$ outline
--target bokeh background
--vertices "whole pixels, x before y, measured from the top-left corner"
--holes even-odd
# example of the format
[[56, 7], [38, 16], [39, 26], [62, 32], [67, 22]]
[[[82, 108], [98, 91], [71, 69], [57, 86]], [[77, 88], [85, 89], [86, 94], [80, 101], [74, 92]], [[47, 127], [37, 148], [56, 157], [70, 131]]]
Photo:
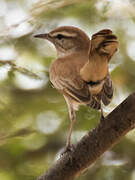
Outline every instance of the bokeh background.
[[[131, 93], [135, 90], [135, 0], [0, 0], [0, 180], [34, 180], [46, 170], [59, 157], [59, 153], [65, 145], [67, 135], [70, 123], [66, 104], [63, 97], [52, 87], [49, 81], [49, 68], [50, 64], [56, 57], [56, 52], [54, 46], [47, 41], [33, 38], [33, 34], [47, 32], [59, 26], [66, 25], [72, 25], [82, 29], [91, 37], [92, 34], [104, 28], [111, 28], [118, 37], [120, 44], [120, 49], [111, 61], [110, 66], [111, 75], [114, 83], [115, 89], [114, 97], [112, 102], [108, 107], [104, 107], [104, 111], [106, 115], [110, 112]], [[124, 137], [115, 147], [108, 151], [82, 175], [77, 179], [80, 180], [135, 180], [135, 131], [133, 130]], [[100, 116], [100, 112], [82, 106], [77, 113], [77, 120], [73, 130], [72, 142], [75, 143], [89, 130], [97, 125]]]

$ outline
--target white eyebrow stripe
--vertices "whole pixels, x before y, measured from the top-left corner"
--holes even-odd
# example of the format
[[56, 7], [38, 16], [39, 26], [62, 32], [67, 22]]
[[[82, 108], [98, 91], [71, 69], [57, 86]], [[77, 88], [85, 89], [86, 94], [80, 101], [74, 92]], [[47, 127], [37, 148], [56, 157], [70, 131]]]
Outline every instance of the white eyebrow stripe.
[[74, 37], [78, 35], [75, 33], [69, 32], [71, 33], [65, 32], [67, 31], [64, 31], [60, 32], [54, 32], [49, 34], [53, 37], [55, 37], [60, 34], [67, 37]]

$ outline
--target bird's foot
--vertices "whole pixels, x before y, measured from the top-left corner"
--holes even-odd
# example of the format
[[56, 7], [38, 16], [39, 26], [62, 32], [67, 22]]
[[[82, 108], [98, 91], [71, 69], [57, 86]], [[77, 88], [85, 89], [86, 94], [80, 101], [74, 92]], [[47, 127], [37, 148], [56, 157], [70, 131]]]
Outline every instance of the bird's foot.
[[104, 115], [101, 115], [100, 120], [100, 122], [103, 122], [105, 119]]
[[62, 156], [66, 153], [68, 153], [73, 152], [75, 148], [73, 144], [69, 145], [67, 145], [63, 150], [61, 153], [61, 157]]

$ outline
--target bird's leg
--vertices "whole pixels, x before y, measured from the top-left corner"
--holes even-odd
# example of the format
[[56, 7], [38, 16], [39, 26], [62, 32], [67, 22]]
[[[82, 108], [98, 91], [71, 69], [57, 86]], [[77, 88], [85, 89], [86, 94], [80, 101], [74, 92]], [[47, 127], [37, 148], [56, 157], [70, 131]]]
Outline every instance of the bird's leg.
[[71, 123], [70, 124], [70, 128], [69, 133], [67, 139], [66, 149], [69, 150], [71, 150], [72, 146], [71, 145], [71, 138], [73, 126], [76, 118], [75, 116], [75, 112], [72, 106], [72, 105], [69, 104], [68, 108], [69, 110], [69, 115]]
[[75, 121], [75, 111], [72, 106], [72, 104], [70, 104], [68, 100], [66, 99], [68, 98], [65, 98], [68, 106], [70, 120], [70, 122], [71, 120], [70, 127], [67, 139], [66, 148], [66, 150], [65, 148], [61, 154], [62, 155], [68, 152], [71, 152], [74, 148], [72, 144], [71, 146], [71, 137], [72, 133], [73, 125]]
[[68, 97], [64, 95], [64, 97], [66, 101], [68, 107], [69, 115], [71, 123], [70, 122], [70, 127], [67, 139], [66, 148], [66, 150], [61, 154], [63, 154], [68, 151], [71, 151], [73, 147], [73, 145], [71, 145], [71, 138], [73, 126], [74, 123], [76, 118], [75, 114], [75, 110], [74, 110], [72, 102]]
[[100, 109], [101, 113], [100, 117], [100, 121], [103, 121], [105, 119], [102, 106], [100, 101]]

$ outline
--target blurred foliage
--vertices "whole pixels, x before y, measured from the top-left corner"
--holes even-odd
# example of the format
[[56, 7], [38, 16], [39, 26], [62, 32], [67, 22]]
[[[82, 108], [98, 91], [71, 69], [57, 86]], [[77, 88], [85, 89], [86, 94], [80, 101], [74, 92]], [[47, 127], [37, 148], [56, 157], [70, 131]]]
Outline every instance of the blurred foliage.
[[[49, 68], [50, 64], [56, 57], [56, 52], [53, 46], [46, 41], [34, 39], [32, 35], [42, 32], [47, 32], [59, 26], [66, 25], [72, 25], [82, 28], [89, 36], [103, 28], [109, 28], [113, 30], [118, 37], [120, 44], [119, 52], [114, 56], [110, 64], [110, 69], [115, 88], [115, 94], [112, 102], [108, 107], [104, 107], [105, 115], [110, 112], [131, 93], [135, 90], [135, 2], [132, 0], [83, 0], [25, 0], [1, 0], [0, 3], [0, 92], [0, 180], [34, 180], [40, 175], [58, 158], [60, 150], [64, 147], [70, 123], [66, 104], [63, 98], [51, 85], [49, 81]], [[135, 147], [135, 131], [133, 130], [124, 137], [118, 145], [106, 153], [83, 174], [77, 180], [122, 180], [135, 180], [135, 155], [134, 151]], [[74, 128], [72, 140], [75, 144], [87, 131], [96, 126], [100, 116], [98, 111], [82, 106], [77, 113], [77, 120]]]

